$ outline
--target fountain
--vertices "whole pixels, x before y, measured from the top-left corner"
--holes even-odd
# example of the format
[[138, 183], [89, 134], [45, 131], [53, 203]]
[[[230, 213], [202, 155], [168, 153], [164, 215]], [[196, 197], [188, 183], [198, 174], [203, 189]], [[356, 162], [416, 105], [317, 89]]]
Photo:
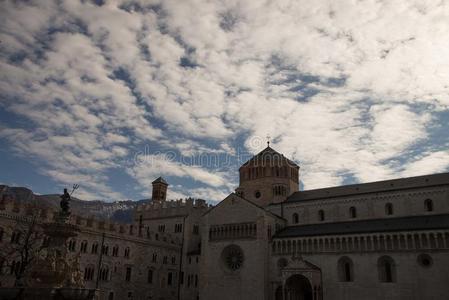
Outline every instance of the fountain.
[[53, 222], [42, 224], [43, 233], [49, 238], [48, 245], [43, 249], [42, 253], [37, 260], [31, 267], [24, 281], [24, 286], [0, 289], [0, 299], [32, 299], [73, 300], [89, 300], [98, 298], [98, 291], [94, 289], [84, 289], [82, 275], [79, 264], [79, 255], [72, 258], [67, 256], [66, 240], [77, 235], [78, 227], [68, 223], [70, 212], [69, 201], [70, 203], [70, 195], [65, 188], [64, 193], [61, 197], [60, 209]]

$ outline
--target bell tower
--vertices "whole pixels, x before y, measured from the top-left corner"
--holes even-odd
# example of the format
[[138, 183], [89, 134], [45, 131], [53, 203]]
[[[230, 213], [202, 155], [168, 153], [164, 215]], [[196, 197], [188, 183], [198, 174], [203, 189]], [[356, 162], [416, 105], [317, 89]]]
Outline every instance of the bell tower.
[[284, 202], [292, 193], [299, 190], [299, 166], [294, 162], [288, 159], [282, 154], [271, 148], [268, 143], [267, 147], [244, 164], [239, 168], [240, 184], [236, 191], [238, 195], [261, 206], [265, 206], [274, 203]]
[[152, 201], [159, 201], [157, 202], [165, 201], [167, 192], [168, 184], [162, 177], [160, 177], [158, 178], [152, 182], [152, 189], [153, 187], [152, 194]]

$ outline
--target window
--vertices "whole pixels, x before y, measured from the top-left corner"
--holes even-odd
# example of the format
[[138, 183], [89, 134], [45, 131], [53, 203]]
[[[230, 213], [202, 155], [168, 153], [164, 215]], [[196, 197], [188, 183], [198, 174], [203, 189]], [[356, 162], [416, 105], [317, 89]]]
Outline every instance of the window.
[[124, 256], [125, 258], [129, 258], [130, 252], [130, 248], [128, 247], [126, 248], [125, 249]]
[[21, 262], [19, 261], [12, 261], [12, 263], [10, 269], [10, 275], [15, 275], [19, 273], [21, 269]]
[[11, 236], [11, 243], [15, 244], [19, 244], [20, 242], [21, 233], [19, 232], [13, 232]]
[[195, 278], [195, 287], [198, 287], [198, 276], [196, 273]]
[[420, 254], [417, 258], [418, 264], [421, 266], [425, 268], [428, 268], [432, 266], [433, 262], [433, 261], [430, 255], [426, 254]]
[[394, 262], [392, 258], [388, 256], [384, 256], [378, 259], [378, 268], [379, 280], [382, 282], [395, 282], [395, 266]]
[[169, 272], [168, 274], [167, 281], [167, 285], [170, 286], [172, 285], [173, 278], [171, 277], [173, 277], [172, 272]]
[[130, 280], [131, 282], [131, 277], [132, 269], [131, 267], [126, 267], [126, 271], [125, 280], [129, 282]]
[[242, 268], [244, 261], [244, 255], [242, 250], [239, 246], [235, 245], [227, 245], [223, 250], [221, 256], [221, 258], [225, 266], [227, 267], [232, 271], [236, 271]]
[[3, 228], [0, 227], [0, 242], [4, 241], [3, 240], [3, 236], [4, 232]]
[[163, 264], [167, 264], [168, 259], [167, 256], [164, 256], [163, 259]]
[[172, 256], [171, 261], [172, 264], [176, 264], [176, 257], [174, 256]]
[[98, 278], [102, 281], [108, 281], [109, 279], [109, 270], [108, 266], [103, 266], [100, 270], [100, 275], [99, 273], [100, 278]]
[[433, 211], [433, 201], [430, 199], [426, 199], [424, 203], [425, 207], [425, 209], [428, 213], [429, 212]]
[[181, 285], [184, 284], [184, 272], [182, 272], [181, 271], [179, 281], [181, 282], [179, 282]]
[[295, 224], [299, 223], [299, 215], [296, 213], [295, 212], [292, 216], [292, 220], [293, 224]]
[[98, 250], [98, 244], [96, 241], [93, 245], [92, 243], [91, 254], [97, 254]]
[[88, 242], [85, 240], [83, 241], [82, 242], [80, 248], [80, 252], [82, 253], [86, 253], [87, 251]]
[[319, 210], [318, 215], [319, 221], [324, 221], [325, 219], [325, 214], [323, 210]]
[[385, 214], [388, 215], [393, 215], [393, 205], [391, 203], [387, 203], [386, 205], [385, 203]]
[[112, 252], [112, 256], [117, 257], [118, 255], [119, 248], [118, 245], [115, 245], [113, 248]]
[[357, 216], [356, 208], [354, 207], [350, 207], [349, 211], [351, 219], [352, 218], [356, 218]]
[[159, 225], [158, 227], [158, 231], [161, 232], [165, 232], [165, 225]]
[[347, 257], [343, 257], [339, 259], [338, 264], [338, 273], [339, 281], [342, 282], [350, 282], [354, 281], [353, 267], [353, 263], [351, 259]]
[[153, 270], [151, 269], [148, 270], [147, 279], [147, 283], [152, 284], [153, 282]]
[[193, 234], [198, 235], [199, 233], [199, 226], [198, 225], [194, 225], [193, 228]]
[[84, 279], [85, 281], [89, 281], [93, 280], [94, 276], [94, 267], [92, 266], [87, 266], [84, 271]]
[[72, 252], [74, 252], [76, 247], [76, 241], [74, 240], [70, 240], [68, 246], [68, 250]]
[[108, 255], [108, 248], [109, 250], [108, 245], [103, 245], [102, 248], [102, 254], [106, 256]]
[[114, 298], [114, 294], [111, 290], [111, 292], [109, 292], [108, 299], [109, 300], [113, 300]]
[[257, 198], [260, 198], [261, 196], [261, 192], [260, 191], [256, 191], [254, 195], [256, 199]]
[[156, 263], [157, 261], [157, 254], [155, 253], [153, 253], [152, 260], [153, 263]]
[[183, 232], [182, 231], [182, 224], [175, 224], [175, 228], [174, 232], [177, 233]]

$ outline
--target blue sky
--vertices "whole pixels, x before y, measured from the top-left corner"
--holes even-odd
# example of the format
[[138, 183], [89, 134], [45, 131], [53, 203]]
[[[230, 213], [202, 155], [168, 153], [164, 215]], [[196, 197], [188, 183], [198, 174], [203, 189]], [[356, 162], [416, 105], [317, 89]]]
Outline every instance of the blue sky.
[[170, 184], [169, 198], [190, 196], [218, 202], [237, 187], [239, 165], [266, 146], [266, 136], [270, 136], [272, 147], [300, 164], [302, 185], [307, 189], [449, 171], [449, 3], [441, 1], [170, 1], [3, 1], [0, 5], [0, 169], [0, 183], [28, 187], [37, 193], [56, 193], [77, 182], [81, 186], [77, 196], [88, 200], [101, 199], [109, 201], [147, 198], [151, 192], [151, 181], [162, 175]]

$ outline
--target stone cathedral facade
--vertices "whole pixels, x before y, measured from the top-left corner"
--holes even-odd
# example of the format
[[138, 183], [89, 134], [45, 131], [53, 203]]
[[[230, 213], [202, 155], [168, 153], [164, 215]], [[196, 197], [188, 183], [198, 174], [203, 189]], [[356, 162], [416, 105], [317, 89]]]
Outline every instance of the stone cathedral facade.
[[244, 300], [249, 299], [283, 300], [364, 299], [448, 299], [449, 287], [449, 173], [305, 191], [299, 191], [300, 166], [268, 146], [239, 168], [240, 183], [235, 191], [215, 206], [186, 206], [157, 196], [166, 194], [167, 183], [156, 180], [154, 190], [162, 191], [153, 195], [154, 201], [136, 211], [136, 220], [155, 230], [161, 229], [174, 231], [183, 242], [180, 281], [180, 299]]
[[[81, 268], [87, 287], [97, 287], [101, 290], [100, 299], [123, 299], [248, 300], [397, 299], [449, 299], [449, 173], [431, 175], [304, 191], [299, 190], [300, 166], [268, 146], [239, 168], [240, 182], [235, 191], [215, 206], [210, 206], [203, 200], [168, 201], [166, 197], [169, 184], [161, 177], [153, 182], [152, 201], [138, 207], [134, 213], [134, 224], [127, 226], [73, 216], [72, 222], [81, 226], [81, 234], [68, 245], [74, 256], [80, 255]], [[1, 228], [6, 228], [7, 220], [17, 218], [11, 207], [0, 213]], [[99, 260], [100, 249], [93, 250], [95, 245], [107, 245], [106, 254]], [[3, 242], [10, 241], [3, 232]]]

